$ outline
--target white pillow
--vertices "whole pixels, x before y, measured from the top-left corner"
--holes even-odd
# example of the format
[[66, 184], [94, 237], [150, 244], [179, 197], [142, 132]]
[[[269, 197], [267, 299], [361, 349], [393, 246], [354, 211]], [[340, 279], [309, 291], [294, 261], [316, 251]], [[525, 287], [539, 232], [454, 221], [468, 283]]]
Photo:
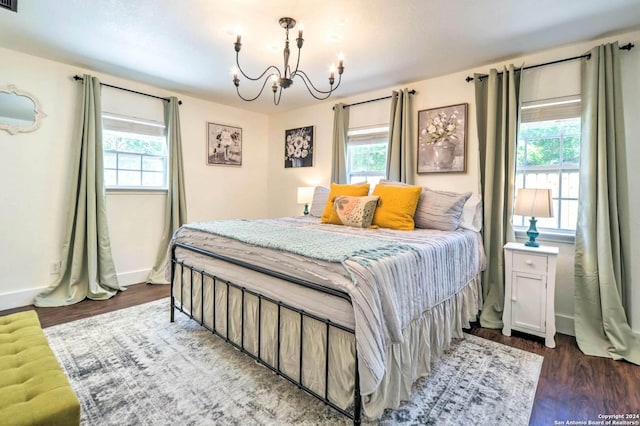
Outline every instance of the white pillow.
[[482, 201], [480, 195], [474, 192], [466, 202], [462, 211], [460, 227], [478, 232], [482, 230], [483, 219], [482, 216]]
[[310, 209], [310, 215], [316, 217], [321, 217], [328, 200], [330, 193], [330, 188], [320, 186], [315, 188], [313, 198]]

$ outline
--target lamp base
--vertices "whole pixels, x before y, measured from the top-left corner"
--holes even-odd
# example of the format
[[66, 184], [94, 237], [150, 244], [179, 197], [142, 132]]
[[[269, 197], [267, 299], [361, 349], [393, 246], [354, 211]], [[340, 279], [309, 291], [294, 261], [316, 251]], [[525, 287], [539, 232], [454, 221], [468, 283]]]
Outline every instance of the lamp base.
[[539, 234], [536, 227], [537, 219], [536, 221], [535, 217], [531, 217], [530, 222], [530, 226], [526, 233], [529, 238], [529, 240], [524, 243], [525, 246], [532, 247], [539, 247], [539, 243], [535, 241]]
[[309, 204], [307, 203], [305, 203], [305, 206], [303, 214], [306, 216], [309, 214]]

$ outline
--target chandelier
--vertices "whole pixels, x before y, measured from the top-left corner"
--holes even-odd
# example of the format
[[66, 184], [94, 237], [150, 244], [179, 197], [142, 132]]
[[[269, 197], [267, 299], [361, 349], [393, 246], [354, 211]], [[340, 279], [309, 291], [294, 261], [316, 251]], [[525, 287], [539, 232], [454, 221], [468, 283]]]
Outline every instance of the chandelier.
[[[286, 38], [283, 52], [284, 60], [284, 66], [282, 71], [275, 65], [268, 66], [261, 75], [255, 78], [248, 76], [242, 69], [239, 63], [239, 53], [241, 49], [241, 35], [238, 34], [234, 46], [236, 54], [236, 65], [233, 69], [233, 82], [236, 88], [238, 96], [245, 101], [252, 101], [258, 98], [263, 92], [270, 78], [275, 105], [279, 105], [283, 89], [292, 86], [294, 77], [299, 77], [303, 82], [309, 92], [315, 99], [322, 100], [326, 99], [339, 87], [344, 69], [342, 52], [338, 57], [338, 67], [332, 66], [329, 72], [329, 90], [320, 90], [313, 84], [305, 72], [299, 68], [300, 58], [300, 52], [304, 41], [302, 24], [298, 25], [298, 37], [296, 38], [298, 53], [295, 68], [292, 72], [289, 62], [290, 57], [289, 40], [289, 30], [296, 27], [296, 22], [294, 18], [284, 17], [279, 20], [280, 25], [286, 32]], [[249, 80], [254, 81], [264, 80], [261, 88], [255, 97], [251, 98], [245, 98], [240, 94], [238, 72], [244, 77]], [[338, 80], [334, 87], [336, 69], [338, 73]]]

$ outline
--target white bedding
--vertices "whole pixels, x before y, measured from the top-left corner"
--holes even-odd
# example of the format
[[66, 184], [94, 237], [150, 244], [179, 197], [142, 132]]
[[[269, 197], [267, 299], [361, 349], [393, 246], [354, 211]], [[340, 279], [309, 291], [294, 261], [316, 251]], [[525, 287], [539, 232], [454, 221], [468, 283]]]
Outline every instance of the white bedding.
[[[377, 260], [351, 258], [342, 263], [329, 262], [300, 255], [243, 243], [234, 239], [201, 231], [207, 226], [190, 225], [177, 231], [174, 240], [261, 266], [349, 293], [353, 301], [354, 310], [348, 310], [348, 303], [329, 296], [318, 296], [317, 292], [310, 298], [307, 290], [294, 285], [270, 284], [270, 279], [261, 274], [226, 278], [261, 287], [267, 296], [289, 303], [349, 327], [355, 327], [360, 370], [361, 391], [363, 395], [373, 394], [384, 380], [392, 345], [402, 345], [411, 322], [424, 317], [425, 313], [456, 295], [473, 280], [484, 267], [485, 260], [479, 234], [468, 230], [449, 232], [431, 230], [397, 231], [385, 229], [364, 229], [322, 224], [315, 218], [282, 218], [263, 221], [311, 230], [331, 230], [344, 234], [379, 238], [411, 246], [412, 250]], [[196, 262], [204, 261], [196, 255], [189, 255]], [[180, 257], [188, 256], [184, 253], [177, 252]], [[233, 275], [239, 272], [226, 271]]]

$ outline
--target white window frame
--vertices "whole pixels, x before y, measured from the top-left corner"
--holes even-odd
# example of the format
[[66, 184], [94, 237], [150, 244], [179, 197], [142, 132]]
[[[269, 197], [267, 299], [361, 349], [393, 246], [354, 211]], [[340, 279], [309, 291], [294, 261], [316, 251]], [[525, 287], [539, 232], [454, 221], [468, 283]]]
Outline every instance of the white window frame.
[[[558, 173], [558, 194], [552, 194], [554, 204], [557, 204], [557, 215], [554, 219], [558, 222], [558, 227], [551, 228], [538, 225], [538, 229], [542, 231], [539, 239], [557, 242], [570, 243], [575, 242], [575, 229], [568, 229], [560, 228], [562, 212], [562, 201], [578, 201], [577, 197], [563, 196], [563, 173], [579, 172], [580, 165], [564, 164], [560, 161], [557, 165], [519, 167], [516, 163], [516, 183], [518, 179], [518, 175], [522, 174], [523, 185], [526, 189], [527, 174], [545, 172]], [[521, 107], [521, 123], [532, 122], [538, 122], [574, 118], [581, 118], [581, 102], [580, 95], [575, 95], [559, 98], [555, 98], [523, 103]], [[518, 238], [526, 238], [526, 231], [529, 226], [527, 218], [523, 218], [521, 223], [516, 224], [516, 219], [521, 217], [513, 215], [512, 221], [514, 230]], [[564, 137], [573, 135], [560, 134], [561, 144]], [[560, 149], [560, 160], [562, 159], [562, 149]], [[516, 193], [520, 187], [516, 186]], [[517, 141], [520, 142], [520, 134]]]
[[[347, 156], [346, 167], [347, 183], [363, 182], [376, 183], [382, 179], [387, 179], [386, 170], [381, 173], [378, 171], [363, 171], [353, 172], [350, 170], [351, 162], [351, 153], [349, 148], [358, 145], [371, 145], [385, 143], [388, 156], [388, 149], [389, 125], [378, 125], [372, 126], [348, 129], [346, 145]], [[385, 163], [386, 165], [386, 156]]]
[[[163, 155], [159, 155], [139, 153], [131, 153], [122, 151], [102, 149], [104, 154], [111, 154], [116, 156], [116, 167], [107, 167], [105, 161], [104, 171], [115, 171], [117, 180], [118, 171], [129, 171], [140, 172], [141, 176], [140, 179], [141, 185], [107, 185], [105, 181], [105, 189], [110, 192], [115, 191], [139, 191], [148, 192], [159, 191], [166, 192], [168, 187], [168, 151], [166, 139], [166, 127], [164, 123], [105, 112], [102, 113], [103, 130], [103, 136], [108, 133], [125, 134], [140, 136], [145, 136], [160, 137], [164, 140], [165, 150]], [[148, 158], [163, 158], [163, 167], [161, 172], [163, 175], [163, 184], [159, 186], [142, 185], [144, 168], [144, 160]], [[140, 168], [130, 169], [119, 167], [120, 163], [120, 155], [127, 155], [138, 156], [140, 159]], [[145, 170], [148, 172], [159, 173], [155, 170]]]

